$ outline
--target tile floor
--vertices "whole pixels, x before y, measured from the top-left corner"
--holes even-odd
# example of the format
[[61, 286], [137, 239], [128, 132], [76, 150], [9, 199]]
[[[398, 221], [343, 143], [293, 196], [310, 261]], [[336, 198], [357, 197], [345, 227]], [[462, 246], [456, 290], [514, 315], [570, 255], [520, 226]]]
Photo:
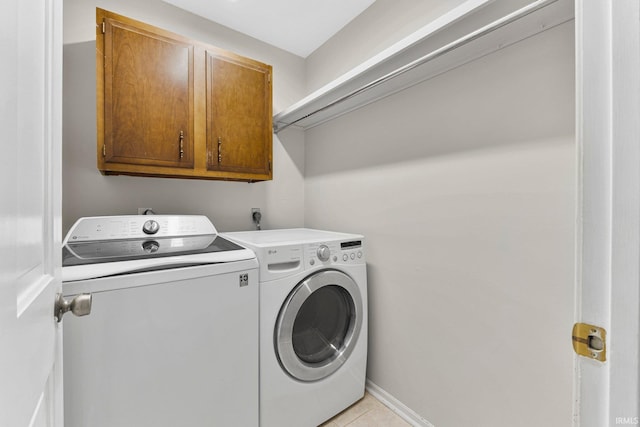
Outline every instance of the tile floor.
[[359, 401], [322, 425], [320, 427], [410, 427], [410, 424], [405, 421], [390, 409], [367, 392], [365, 396]]

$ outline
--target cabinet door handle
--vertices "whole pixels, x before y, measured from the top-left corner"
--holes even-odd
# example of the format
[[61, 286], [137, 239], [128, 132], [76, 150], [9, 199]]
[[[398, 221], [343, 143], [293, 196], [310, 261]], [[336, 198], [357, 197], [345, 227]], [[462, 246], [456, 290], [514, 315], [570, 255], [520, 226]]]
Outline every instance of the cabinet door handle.
[[179, 134], [179, 154], [181, 160], [184, 156], [184, 132], [181, 130]]
[[218, 137], [218, 163], [220, 164], [222, 160], [221, 149], [222, 144], [222, 140], [221, 137]]

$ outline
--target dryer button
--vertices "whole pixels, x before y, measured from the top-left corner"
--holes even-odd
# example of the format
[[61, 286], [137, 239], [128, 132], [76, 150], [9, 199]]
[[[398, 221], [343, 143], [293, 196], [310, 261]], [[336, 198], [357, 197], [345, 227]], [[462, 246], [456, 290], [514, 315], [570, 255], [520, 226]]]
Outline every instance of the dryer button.
[[350, 256], [351, 260], [354, 260], [355, 258], [355, 253], [351, 253]]
[[313, 265], [315, 264], [315, 260], [313, 259], [310, 260], [310, 265], [314, 266]]
[[343, 256], [343, 261], [347, 261], [348, 260], [348, 256], [349, 255], [345, 254]]

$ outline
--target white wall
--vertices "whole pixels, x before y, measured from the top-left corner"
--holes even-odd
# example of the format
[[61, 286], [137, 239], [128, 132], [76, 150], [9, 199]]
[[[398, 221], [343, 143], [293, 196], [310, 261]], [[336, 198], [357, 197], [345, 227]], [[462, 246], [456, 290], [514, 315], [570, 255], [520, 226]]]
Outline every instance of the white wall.
[[370, 343], [368, 378], [436, 426], [566, 426], [571, 424], [572, 388], [572, 353], [569, 338], [573, 317], [575, 183], [573, 26], [570, 22], [306, 132], [305, 165], [305, 225], [312, 227], [365, 234], [368, 254]]
[[264, 227], [286, 227], [303, 225], [303, 196], [304, 153], [303, 134], [292, 130], [286, 134], [286, 143], [274, 135], [273, 159], [274, 181], [252, 184], [231, 182], [118, 176], [101, 176], [96, 166], [95, 52], [95, 8], [100, 7], [273, 65], [274, 113], [304, 96], [304, 60], [296, 56], [176, 8], [159, 0], [64, 0], [64, 33], [63, 168], [63, 230], [64, 234], [78, 217], [94, 215], [136, 214], [138, 207], [151, 207], [158, 213], [183, 213], [208, 215], [219, 229], [226, 231], [252, 228], [250, 208], [261, 207]]

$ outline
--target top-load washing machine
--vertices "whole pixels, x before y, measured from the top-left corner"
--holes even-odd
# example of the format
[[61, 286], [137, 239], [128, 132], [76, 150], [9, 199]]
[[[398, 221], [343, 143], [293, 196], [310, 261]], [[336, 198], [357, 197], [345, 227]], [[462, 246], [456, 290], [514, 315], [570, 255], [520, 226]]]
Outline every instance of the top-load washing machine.
[[84, 317], [64, 316], [64, 414], [66, 427], [142, 427], [221, 426], [256, 427], [258, 423], [259, 318], [258, 263], [253, 252], [219, 236], [213, 224], [205, 216], [137, 216], [82, 217], [71, 229], [64, 242], [62, 277], [63, 296], [70, 301], [81, 294], [92, 293], [91, 315]]
[[259, 264], [260, 350], [260, 427], [294, 427], [317, 426], [363, 397], [365, 388], [367, 352], [367, 280], [363, 236], [308, 229], [286, 229], [228, 233], [223, 236], [255, 251]]

